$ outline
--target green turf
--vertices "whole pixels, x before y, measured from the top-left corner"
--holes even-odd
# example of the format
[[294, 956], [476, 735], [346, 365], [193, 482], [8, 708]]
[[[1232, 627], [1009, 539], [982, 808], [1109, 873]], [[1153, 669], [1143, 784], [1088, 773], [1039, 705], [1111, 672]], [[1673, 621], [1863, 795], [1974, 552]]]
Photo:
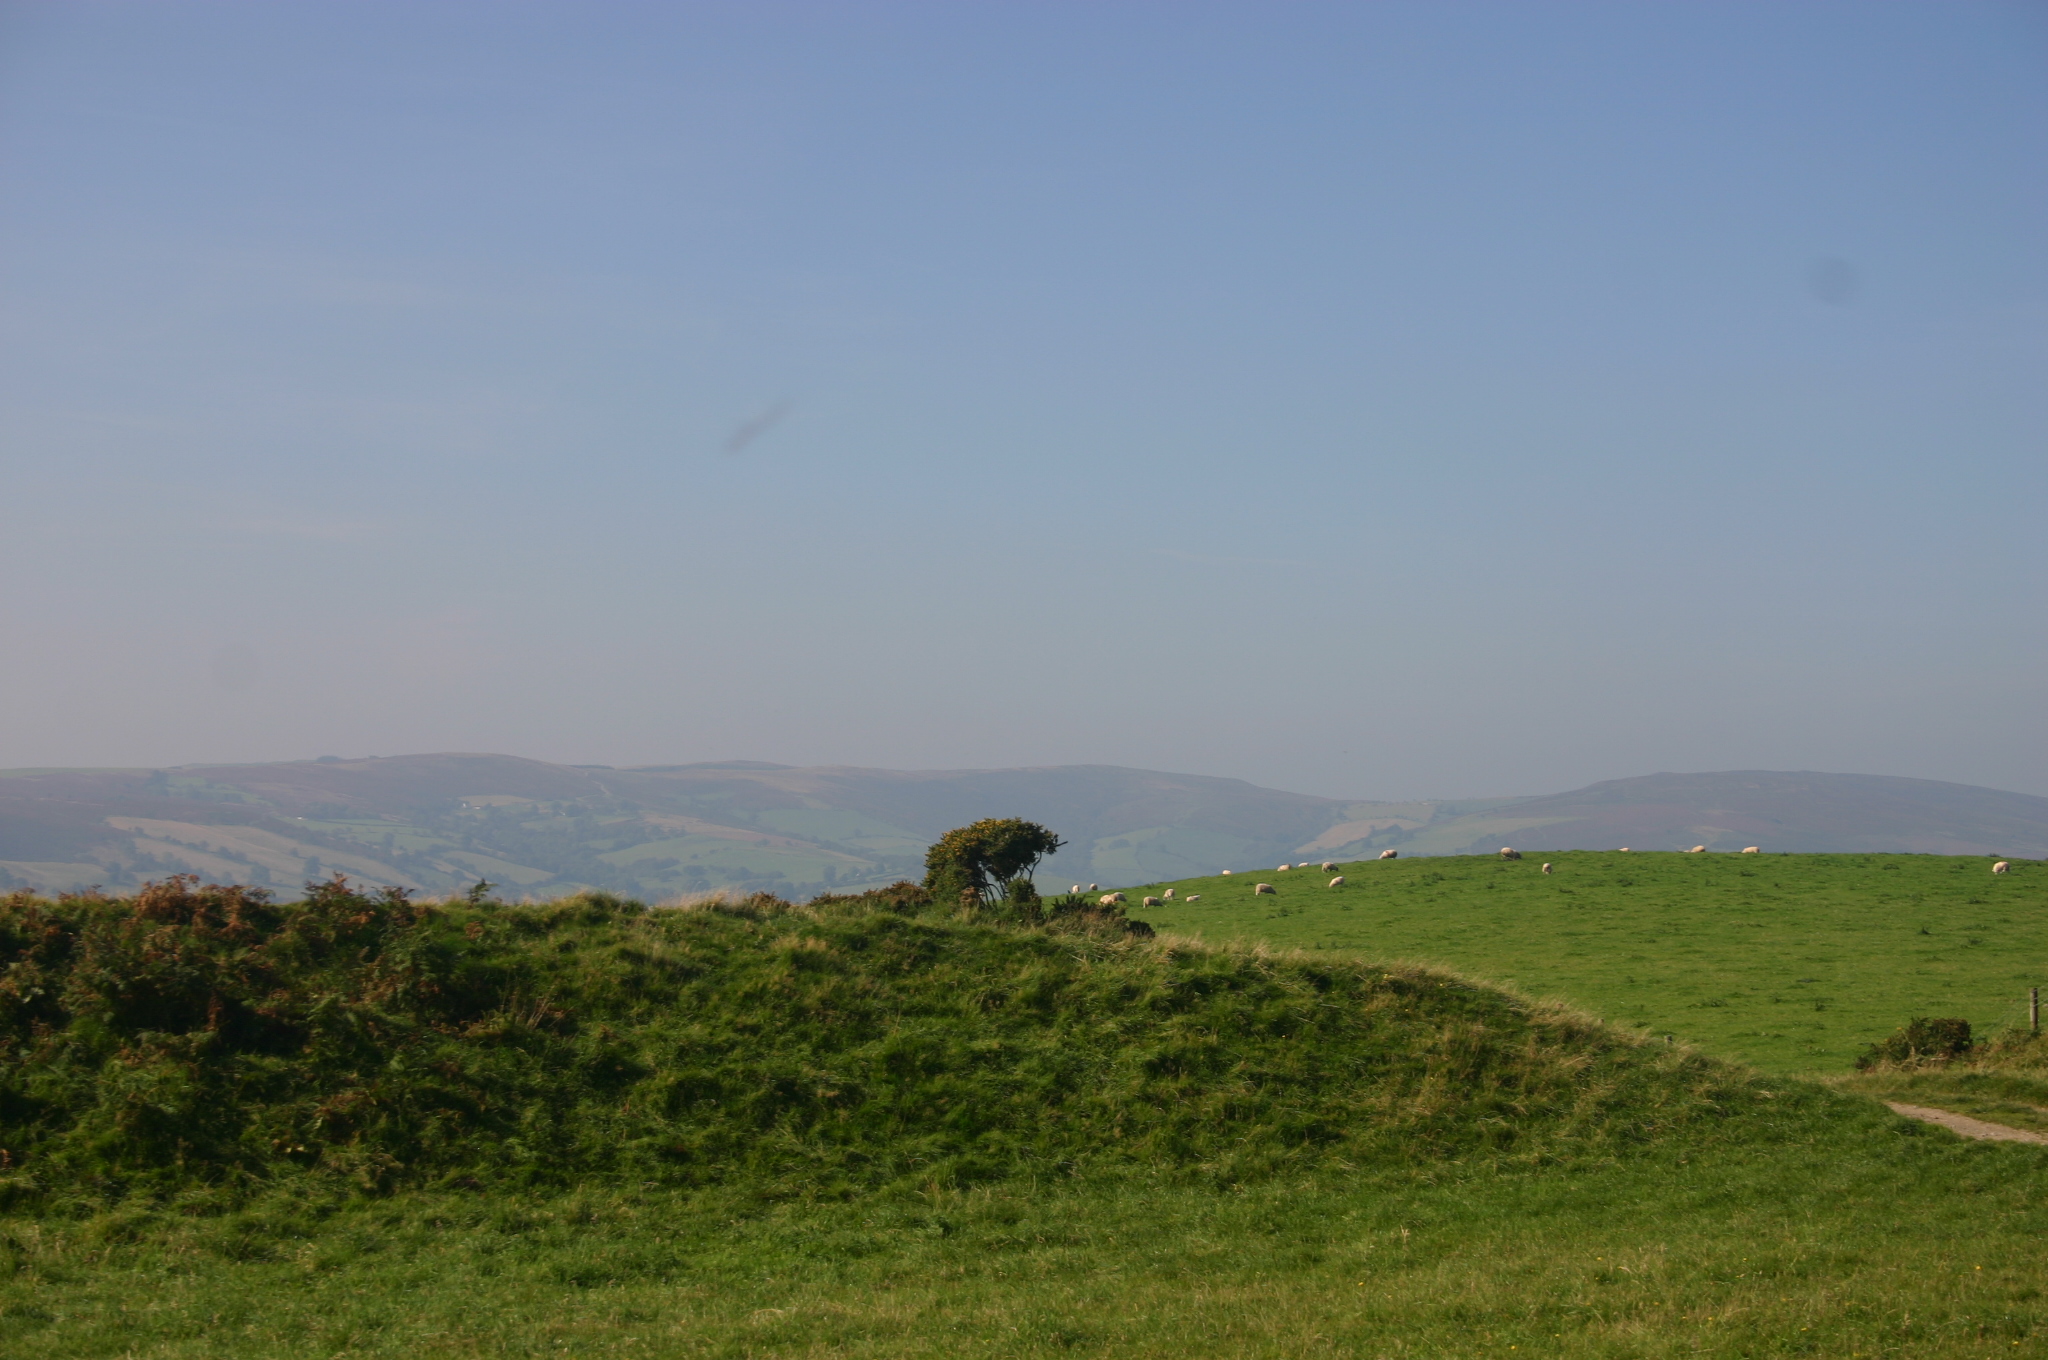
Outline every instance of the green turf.
[[746, 1195], [600, 1189], [565, 1195], [412, 1195], [312, 1212], [287, 1203], [198, 1218], [169, 1210], [0, 1223], [0, 1355], [48, 1360], [111, 1356], [161, 1360], [337, 1356], [709, 1356], [1522, 1357], [2039, 1356], [2048, 1350], [2048, 1306], [2038, 1265], [2048, 1150], [1963, 1143], [1862, 1104], [1810, 1109], [1800, 1136], [1769, 1146], [1704, 1140], [1606, 1166], [1502, 1170], [1446, 1165], [1424, 1175], [1336, 1174], [1222, 1190], [1144, 1179], [899, 1190], [840, 1202], [765, 1203]]
[[[1845, 1070], [1862, 1049], [1913, 1016], [1959, 1016], [1988, 1031], [2023, 1020], [2027, 987], [2048, 984], [2048, 865], [2016, 861], [2008, 874], [1994, 876], [1986, 859], [1911, 855], [1771, 855], [1551, 852], [1514, 861], [1466, 856], [1341, 864], [1346, 885], [1332, 890], [1320, 869], [1250, 872], [1129, 888], [1132, 912], [1158, 926], [1213, 941], [1256, 939], [1296, 948], [1349, 950], [1445, 967], [1574, 1003], [1613, 1022], [1673, 1035], [1772, 1072]], [[1201, 901], [1141, 909], [1136, 903], [1169, 887]], [[1277, 896], [1254, 896], [1255, 882], [1272, 883]]]

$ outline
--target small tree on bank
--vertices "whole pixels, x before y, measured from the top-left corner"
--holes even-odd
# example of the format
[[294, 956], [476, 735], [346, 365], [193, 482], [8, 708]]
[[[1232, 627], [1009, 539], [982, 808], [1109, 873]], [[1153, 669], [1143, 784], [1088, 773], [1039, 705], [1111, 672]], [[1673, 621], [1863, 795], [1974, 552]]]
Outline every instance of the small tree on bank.
[[925, 885], [935, 903], [981, 909], [1003, 902], [1020, 912], [1028, 912], [1039, 900], [1031, 877], [1044, 856], [1057, 852], [1065, 842], [1042, 825], [1020, 819], [986, 819], [946, 833], [927, 851]]

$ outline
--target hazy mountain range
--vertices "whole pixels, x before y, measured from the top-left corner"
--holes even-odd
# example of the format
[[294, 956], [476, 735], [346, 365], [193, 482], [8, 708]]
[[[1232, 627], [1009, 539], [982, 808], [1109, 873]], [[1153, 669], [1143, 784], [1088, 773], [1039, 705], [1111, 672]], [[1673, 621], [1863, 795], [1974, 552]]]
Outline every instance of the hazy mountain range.
[[2048, 798], [1910, 778], [1760, 771], [1640, 776], [1547, 796], [1401, 803], [1333, 799], [1266, 789], [1238, 780], [1099, 766], [963, 771], [798, 768], [749, 762], [626, 768], [557, 765], [499, 755], [437, 754], [255, 765], [0, 772], [0, 889], [125, 889], [178, 871], [267, 886], [291, 897], [307, 879], [332, 875], [446, 895], [488, 878], [503, 895], [548, 897], [594, 886], [658, 901], [717, 888], [764, 889], [795, 896], [919, 876], [924, 847], [946, 829], [987, 816], [1023, 816], [1050, 826], [1071, 842], [1040, 878], [1122, 885], [1311, 858], [1361, 858], [1389, 847], [1424, 856], [1519, 848], [1739, 849], [1910, 852], [2048, 857]]

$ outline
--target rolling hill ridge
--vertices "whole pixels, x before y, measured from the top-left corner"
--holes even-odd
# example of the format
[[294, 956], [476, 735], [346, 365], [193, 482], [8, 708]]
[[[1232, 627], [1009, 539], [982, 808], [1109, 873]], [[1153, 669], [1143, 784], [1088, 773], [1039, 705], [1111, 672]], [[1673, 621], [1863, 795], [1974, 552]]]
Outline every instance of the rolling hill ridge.
[[128, 889], [181, 871], [296, 894], [305, 882], [341, 873], [356, 881], [448, 895], [486, 878], [508, 897], [547, 898], [594, 888], [660, 901], [726, 888], [799, 897], [919, 876], [924, 848], [946, 829], [987, 816], [1023, 816], [1055, 828], [1070, 844], [1043, 869], [1046, 882], [1153, 883], [1304, 857], [1472, 854], [1510, 843], [1532, 850], [1767, 846], [1771, 850], [1904, 852], [2048, 857], [2048, 798], [1931, 781], [1868, 775], [1766, 772], [1649, 775], [1541, 797], [1399, 802], [1335, 799], [1267, 789], [1240, 780], [1102, 766], [953, 771], [907, 771], [734, 762], [627, 768], [571, 766], [489, 754], [433, 754], [256, 765], [0, 772], [0, 889]]

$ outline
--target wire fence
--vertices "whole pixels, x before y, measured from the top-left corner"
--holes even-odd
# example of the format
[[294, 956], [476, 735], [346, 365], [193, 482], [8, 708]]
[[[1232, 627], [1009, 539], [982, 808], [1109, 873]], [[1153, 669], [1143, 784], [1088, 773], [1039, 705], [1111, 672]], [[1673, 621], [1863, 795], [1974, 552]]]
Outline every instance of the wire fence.
[[2039, 1031], [2039, 989], [2034, 989], [2029, 993], [2022, 994], [2005, 1005], [1990, 1024], [1985, 1026], [1986, 1038], [2017, 1032]]

